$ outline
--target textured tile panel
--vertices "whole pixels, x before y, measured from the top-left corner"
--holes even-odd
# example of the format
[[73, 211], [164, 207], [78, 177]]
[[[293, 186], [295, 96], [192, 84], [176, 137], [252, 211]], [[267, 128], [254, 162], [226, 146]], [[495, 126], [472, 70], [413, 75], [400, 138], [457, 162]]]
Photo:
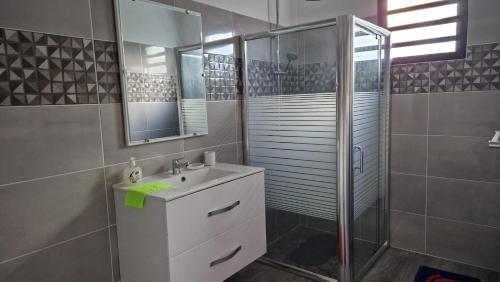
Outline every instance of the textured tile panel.
[[488, 43], [490, 44], [474, 45], [467, 47], [466, 57], [460, 59], [400, 65], [393, 65], [391, 69], [391, 93], [396, 94], [425, 93], [454, 92], [475, 91], [500, 90], [500, 43]]
[[6, 29], [0, 29], [0, 88], [0, 105], [5, 106], [46, 105], [79, 104], [97, 104], [97, 94], [95, 72], [94, 51], [92, 41], [88, 39]]

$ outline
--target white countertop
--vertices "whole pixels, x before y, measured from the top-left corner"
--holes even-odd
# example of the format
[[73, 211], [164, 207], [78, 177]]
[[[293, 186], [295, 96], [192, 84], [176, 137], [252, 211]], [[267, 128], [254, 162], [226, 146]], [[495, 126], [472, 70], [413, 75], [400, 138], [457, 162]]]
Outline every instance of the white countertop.
[[[169, 183], [169, 179], [173, 177], [186, 176], [197, 171], [210, 169], [211, 168], [233, 172], [232, 174], [218, 178], [196, 185], [189, 187], [178, 188], [174, 185], [168, 189], [148, 194], [148, 197], [159, 199], [167, 202], [208, 188], [256, 173], [263, 172], [265, 168], [223, 163], [216, 163], [216, 166], [207, 166], [198, 170], [191, 170], [183, 169], [181, 174], [173, 176], [171, 171], [143, 178], [140, 183], [155, 182], [162, 182]], [[123, 183], [119, 183], [112, 186], [115, 191], [121, 191], [125, 192], [133, 186], [128, 186]]]

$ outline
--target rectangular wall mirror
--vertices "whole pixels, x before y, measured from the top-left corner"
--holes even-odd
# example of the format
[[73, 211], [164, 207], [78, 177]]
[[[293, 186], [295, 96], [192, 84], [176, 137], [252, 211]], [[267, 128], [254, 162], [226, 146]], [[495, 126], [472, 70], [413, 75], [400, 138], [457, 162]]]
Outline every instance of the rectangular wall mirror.
[[152, 1], [142, 0], [115, 0], [121, 78], [123, 98], [125, 137], [129, 146], [208, 134], [205, 86], [203, 75], [203, 58], [201, 14]]

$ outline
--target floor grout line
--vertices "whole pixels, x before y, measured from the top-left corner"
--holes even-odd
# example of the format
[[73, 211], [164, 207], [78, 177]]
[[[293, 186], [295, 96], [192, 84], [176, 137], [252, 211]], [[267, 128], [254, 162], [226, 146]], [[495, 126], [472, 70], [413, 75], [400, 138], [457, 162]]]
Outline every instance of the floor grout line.
[[495, 226], [476, 223], [459, 220], [455, 219], [445, 218], [437, 216], [422, 214], [411, 212], [395, 209], [390, 209], [391, 213], [392, 212], [409, 215], [421, 217], [425, 217], [427, 218], [440, 220], [459, 224], [470, 225], [480, 227], [493, 229], [498, 230], [500, 230], [500, 226]]
[[404, 175], [409, 176], [413, 176], [430, 178], [445, 179], [458, 181], [471, 182], [489, 184], [495, 184], [500, 185], [500, 182], [489, 181], [481, 180], [467, 179], [463, 179], [450, 177], [438, 176], [430, 175], [426, 175], [407, 173], [395, 171], [391, 171], [390, 174]]
[[13, 257], [6, 260], [0, 261], [0, 265], [28, 256], [44, 251], [48, 249], [62, 245], [66, 243], [86, 237], [110, 228], [110, 226], [105, 226], [90, 232], [84, 233], [74, 237], [49, 245], [45, 247], [41, 248]]
[[395, 209], [390, 209], [391, 212], [395, 212], [397, 213], [411, 215], [416, 216], [425, 217], [425, 214], [422, 214], [411, 212]]
[[[0, 29], [14, 30], [18, 31], [35, 33], [60, 36], [75, 38], [84, 39], [92, 39], [92, 29], [89, 37], [86, 37], [78, 35], [70, 35], [62, 33], [56, 33], [43, 31], [30, 29], [22, 28], [17, 28], [2, 26], [0, 26]], [[90, 10], [89, 13], [90, 15]]]
[[428, 198], [428, 189], [429, 161], [429, 141], [430, 119], [430, 98], [431, 97], [427, 96], [427, 109], [426, 130], [427, 135], [426, 138], [426, 154], [425, 183], [425, 207], [424, 212], [425, 216], [424, 221], [424, 252], [427, 253], [427, 235], [428, 227], [427, 229], [428, 224], [427, 220]]
[[85, 104], [81, 103], [83, 104], [46, 104], [28, 105], [0, 106], [0, 110], [5, 109], [14, 109], [27, 108], [25, 109], [31, 108], [36, 109], [34, 108], [38, 108], [49, 107], [47, 108], [54, 107], [52, 108], [59, 107], [85, 107], [98, 106], [101, 104], [97, 103], [89, 103]]
[[[476, 94], [485, 95], [497, 95], [500, 91], [500, 89], [492, 89], [488, 90], [472, 90], [456, 91], [436, 92], [413, 93], [391, 93], [391, 95], [396, 96], [403, 96], [422, 95], [452, 95], [461, 94], [478, 95]], [[478, 45], [482, 45], [484, 44], [480, 44]]]
[[[126, 164], [129, 162], [122, 162], [118, 163], [108, 164], [104, 166], [101, 166], [85, 169], [73, 171], [41, 177], [38, 177], [30, 179], [18, 181], [2, 184], [0, 184], [0, 189], [4, 189], [7, 186], [38, 181], [48, 179], [64, 176], [85, 172], [107, 168], [120, 165]], [[236, 142], [226, 143], [212, 146], [208, 147], [204, 147], [196, 149], [185, 151], [181, 151], [164, 155], [160, 155], [146, 158], [136, 159], [138, 161], [152, 160], [153, 159], [166, 157], [177, 154], [181, 154], [187, 152], [192, 152], [205, 149], [209, 149], [214, 148], [241, 143], [242, 142]]]
[[487, 136], [475, 136], [459, 135], [455, 135], [435, 134], [423, 134], [403, 133], [391, 133], [392, 136], [406, 136], [413, 137], [411, 136], [418, 137], [424, 137], [422, 136], [431, 137], [439, 137], [458, 138], [487, 138], [491, 139], [492, 136], [491, 135]]
[[102, 169], [104, 168], [100, 166], [96, 167], [85, 169], [57, 174], [41, 177], [34, 178], [26, 180], [17, 181], [3, 184], [0, 184], [0, 189], [4, 189], [7, 185], [8, 186], [19, 184], [26, 183], [43, 180], [59, 177], [64, 176], [80, 173], [85, 172]]
[[[98, 111], [99, 125], [101, 146], [102, 166], [103, 178], [106, 206], [107, 224], [109, 228], [110, 222], [110, 213], [108, 189], [107, 178], [105, 166], [105, 158], [104, 147], [103, 132], [102, 107], [99, 106]], [[92, 46], [94, 54], [94, 73], [96, 80], [97, 102], [101, 105], [101, 99], [100, 95], [97, 71], [97, 59], [95, 56], [95, 46], [94, 29], [92, 15], [92, 7], [91, 0], [88, 0], [88, 4], [90, 21], [91, 36], [92, 42]], [[111, 231], [108, 227], [108, 241], [110, 265], [111, 282], [114, 282], [114, 267], [112, 247], [111, 238]]]

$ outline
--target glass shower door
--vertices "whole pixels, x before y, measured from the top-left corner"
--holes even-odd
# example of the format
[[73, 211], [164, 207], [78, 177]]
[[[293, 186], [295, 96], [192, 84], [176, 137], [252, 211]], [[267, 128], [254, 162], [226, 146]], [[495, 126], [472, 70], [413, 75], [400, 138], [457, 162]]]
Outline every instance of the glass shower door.
[[352, 116], [353, 164], [352, 173], [354, 178], [353, 189], [354, 234], [353, 247], [353, 263], [355, 277], [361, 276], [371, 260], [387, 240], [386, 233], [387, 219], [386, 215], [387, 205], [386, 197], [387, 177], [388, 97], [383, 90], [382, 75], [382, 69], [384, 69], [382, 47], [384, 41], [382, 37], [355, 25], [354, 34], [353, 67], [354, 71], [353, 84], [353, 105]]
[[245, 128], [245, 163], [265, 168], [267, 248], [265, 259], [270, 263], [295, 269], [327, 281], [338, 279], [343, 282], [358, 281], [387, 246], [388, 237], [387, 186], [389, 97], [383, 83], [385, 66], [389, 56], [383, 54], [389, 32], [349, 15], [332, 20], [245, 36], [245, 94], [244, 98]]
[[336, 194], [336, 97], [335, 89], [336, 71], [336, 50], [335, 27], [329, 26], [246, 41], [246, 94], [245, 98], [246, 120], [246, 164], [266, 168], [265, 179], [268, 253], [264, 257], [276, 262], [329, 278], [336, 278], [337, 269]]

